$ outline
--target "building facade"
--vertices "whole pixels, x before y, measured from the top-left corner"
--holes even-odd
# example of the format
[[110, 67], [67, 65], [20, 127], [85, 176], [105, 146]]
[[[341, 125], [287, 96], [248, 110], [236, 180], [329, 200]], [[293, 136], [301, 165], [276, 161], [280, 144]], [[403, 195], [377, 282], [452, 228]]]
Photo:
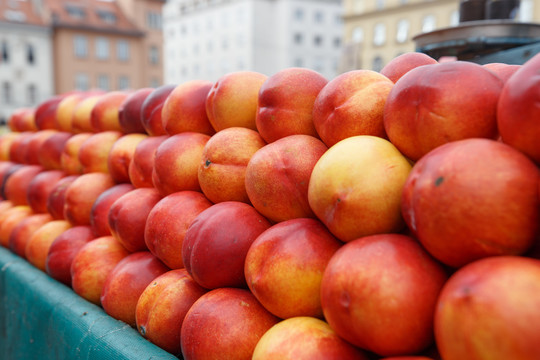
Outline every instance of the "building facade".
[[42, 3], [38, 1], [9, 0], [0, 2], [0, 122], [5, 122], [14, 110], [23, 107], [33, 107], [54, 94], [52, 50], [51, 30], [46, 24], [41, 16]]
[[[459, 22], [459, 10], [460, 2], [456, 0], [344, 0], [344, 50], [340, 65], [340, 72], [361, 68], [379, 71], [382, 67], [392, 59], [402, 53], [416, 50], [413, 38], [417, 35], [446, 27], [457, 26]], [[540, 4], [535, 4], [536, 0], [521, 0], [520, 12], [516, 17], [517, 21], [531, 22], [540, 20]]]
[[306, 67], [317, 71], [329, 79], [337, 74], [343, 33], [341, 0], [169, 0], [164, 7], [164, 70], [166, 83], [180, 83], [195, 79], [214, 81], [228, 72], [248, 70], [270, 75], [287, 67]]

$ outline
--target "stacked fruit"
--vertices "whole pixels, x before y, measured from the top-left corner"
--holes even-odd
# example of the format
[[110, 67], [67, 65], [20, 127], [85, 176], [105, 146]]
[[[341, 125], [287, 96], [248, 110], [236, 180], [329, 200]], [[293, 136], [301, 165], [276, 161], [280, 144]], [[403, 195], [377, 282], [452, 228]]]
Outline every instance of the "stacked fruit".
[[480, 65], [459, 61], [440, 63], [420, 53], [406, 53], [392, 60], [380, 73], [368, 70], [349, 71], [329, 81], [311, 69], [289, 68], [269, 76], [253, 72], [231, 72], [215, 82], [191, 81], [179, 85], [125, 92], [75, 92], [51, 98], [35, 109], [21, 109], [10, 118], [11, 131], [0, 137], [0, 242], [113, 317], [137, 328], [141, 335], [165, 350], [188, 359], [537, 359], [540, 352], [540, 124], [540, 54], [522, 66], [501, 64]]

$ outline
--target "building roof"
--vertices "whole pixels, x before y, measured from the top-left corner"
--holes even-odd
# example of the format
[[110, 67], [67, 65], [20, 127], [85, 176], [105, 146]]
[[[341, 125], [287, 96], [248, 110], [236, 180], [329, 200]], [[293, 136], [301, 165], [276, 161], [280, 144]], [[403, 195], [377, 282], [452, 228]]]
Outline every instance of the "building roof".
[[121, 10], [117, 2], [113, 0], [46, 0], [46, 6], [50, 13], [51, 25], [55, 28], [69, 28], [100, 32], [115, 33], [136, 36], [142, 36], [143, 32], [132, 23]]
[[40, 0], [36, 1], [28, 0], [6, 0], [4, 1], [0, 1], [0, 21], [5, 22], [12, 23], [36, 25], [42, 26], [46, 25], [45, 20], [43, 17], [43, 10], [39, 6]]

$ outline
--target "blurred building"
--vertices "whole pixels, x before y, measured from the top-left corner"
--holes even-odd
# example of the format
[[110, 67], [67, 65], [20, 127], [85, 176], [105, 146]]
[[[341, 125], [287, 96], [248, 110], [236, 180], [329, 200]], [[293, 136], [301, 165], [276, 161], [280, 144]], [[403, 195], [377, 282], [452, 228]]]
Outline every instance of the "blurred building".
[[[379, 70], [392, 59], [402, 53], [415, 50], [415, 43], [412, 39], [417, 35], [430, 32], [435, 30], [459, 25], [460, 17], [459, 12], [460, 0], [344, 0], [344, 50], [340, 65], [340, 72], [359, 68]], [[527, 22], [540, 20], [540, 4], [535, 0], [521, 0], [520, 12], [516, 16], [517, 21]]]
[[256, 71], [269, 75], [288, 67], [306, 67], [318, 71], [329, 79], [337, 74], [343, 34], [341, 0], [169, 0], [164, 7], [164, 56], [165, 78], [167, 83], [180, 83], [194, 79], [216, 80], [221, 76], [229, 72], [247, 70]]
[[51, 29], [45, 21], [42, 15], [43, 11], [43, 4], [41, 0], [24, 1], [18, 0], [2, 0], [0, 4], [0, 122], [5, 122], [16, 108], [31, 107], [53, 95], [54, 91]]

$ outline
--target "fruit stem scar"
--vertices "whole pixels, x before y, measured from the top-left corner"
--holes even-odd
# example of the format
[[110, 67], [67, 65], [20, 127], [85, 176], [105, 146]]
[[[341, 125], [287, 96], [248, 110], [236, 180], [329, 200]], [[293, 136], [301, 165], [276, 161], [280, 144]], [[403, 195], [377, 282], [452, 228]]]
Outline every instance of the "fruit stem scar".
[[208, 158], [205, 162], [205, 167], [208, 167], [211, 163], [211, 162]]
[[435, 186], [437, 186], [441, 185], [444, 180], [444, 177], [440, 176], [435, 180], [435, 183], [434, 181]]

